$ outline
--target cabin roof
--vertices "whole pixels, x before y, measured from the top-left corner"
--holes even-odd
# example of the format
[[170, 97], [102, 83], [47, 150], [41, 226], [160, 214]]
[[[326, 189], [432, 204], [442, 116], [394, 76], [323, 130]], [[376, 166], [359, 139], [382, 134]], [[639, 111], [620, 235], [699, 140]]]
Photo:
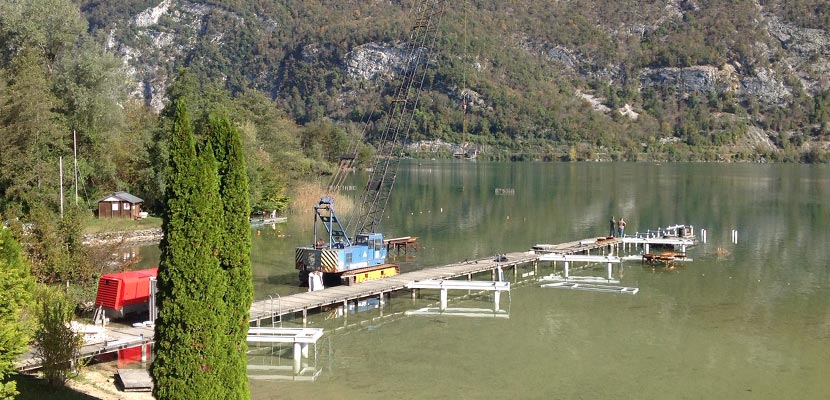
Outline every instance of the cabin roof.
[[117, 191], [110, 195], [97, 201], [100, 202], [108, 202], [125, 201], [134, 204], [143, 202], [143, 199], [137, 197], [129, 193], [122, 191]]

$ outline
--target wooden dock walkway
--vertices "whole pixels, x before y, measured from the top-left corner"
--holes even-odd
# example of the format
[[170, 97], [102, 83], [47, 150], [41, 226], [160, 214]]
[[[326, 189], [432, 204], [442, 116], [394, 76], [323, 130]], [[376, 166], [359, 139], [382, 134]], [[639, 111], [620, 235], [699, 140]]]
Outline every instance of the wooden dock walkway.
[[[658, 245], [679, 245], [685, 247], [695, 244], [695, 237], [676, 240], [668, 240], [661, 238], [625, 237], [627, 238], [599, 237], [552, 245], [546, 244], [537, 244], [528, 251], [503, 254], [485, 258], [426, 268], [382, 279], [365, 282], [350, 286], [336, 286], [317, 291], [301, 293], [285, 296], [271, 296], [267, 299], [255, 301], [250, 309], [250, 323], [254, 326], [275, 322], [284, 316], [301, 314], [305, 324], [308, 312], [327, 306], [338, 305], [348, 306], [349, 302], [375, 297], [381, 299], [393, 292], [407, 289], [407, 285], [420, 281], [450, 279], [462, 277], [472, 279], [472, 275], [489, 271], [494, 278], [500, 269], [506, 275], [511, 268], [516, 279], [519, 265], [533, 264], [535, 271], [543, 254], [602, 254], [617, 253], [621, 246], [642, 246], [645, 250], [649, 244]], [[117, 328], [108, 327], [106, 337], [98, 341], [90, 341], [83, 346], [78, 359], [85, 359], [98, 355], [153, 343], [154, 332], [152, 327], [139, 327], [117, 326]], [[23, 372], [40, 368], [41, 361], [30, 352], [23, 355], [18, 363], [18, 369]]]
[[[318, 291], [301, 293], [283, 297], [276, 297], [254, 302], [251, 308], [251, 316], [250, 320], [252, 324], [259, 324], [264, 320], [272, 320], [289, 314], [302, 313], [305, 318], [309, 310], [326, 306], [343, 304], [360, 299], [374, 297], [380, 298], [390, 293], [407, 288], [409, 284], [423, 280], [450, 279], [498, 269], [507, 270], [523, 264], [537, 262], [539, 255], [532, 252], [517, 252], [489, 258], [473, 260], [405, 273], [387, 278], [365, 282], [350, 286], [337, 286]], [[505, 261], [496, 261], [499, 258]]]

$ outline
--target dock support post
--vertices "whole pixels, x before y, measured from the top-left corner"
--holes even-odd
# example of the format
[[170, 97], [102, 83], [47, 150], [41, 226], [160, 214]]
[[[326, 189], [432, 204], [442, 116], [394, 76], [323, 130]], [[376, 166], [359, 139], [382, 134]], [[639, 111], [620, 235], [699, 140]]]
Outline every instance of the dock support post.
[[686, 245], [684, 244], [685, 245], [681, 245], [681, 251], [685, 256], [686, 252]]
[[308, 358], [309, 356], [309, 347], [308, 343], [301, 343], [301, 357], [304, 358]]
[[569, 276], [568, 261], [564, 261], [564, 277], [566, 280]]
[[513, 281], [514, 283], [517, 282], [518, 270], [517, 272], [518, 266], [518, 264], [514, 264], [516, 265], [513, 265], [514, 278]]
[[440, 309], [441, 311], [445, 311], [447, 307], [447, 294], [448, 290], [446, 288], [442, 288], [440, 292]]
[[612, 278], [612, 263], [609, 261], [607, 264], [607, 279], [610, 281]]
[[649, 245], [648, 243], [644, 243], [644, 254], [648, 254], [649, 252]]
[[534, 276], [538, 277], [538, 260], [534, 260], [533, 265], [534, 272]]
[[[142, 340], [141, 350], [141, 362], [143, 363], [147, 362], [147, 344], [143, 343], [143, 341]], [[143, 339], [143, 333], [142, 335], [142, 339]]]
[[304, 308], [302, 312], [303, 320], [302, 318], [303, 326], [306, 327], [307, 323], [307, 312], [308, 312], [307, 308]]
[[[501, 269], [501, 265], [497, 267], [496, 268], [496, 269], [492, 271], [498, 271], [498, 278], [497, 278], [499, 282], [504, 282], [504, 270]], [[493, 279], [494, 281], [497, 279]]]
[[385, 300], [384, 296], [384, 292], [381, 291], [379, 294], [379, 307], [382, 308], [383, 308]]
[[467, 280], [470, 281], [472, 280], [472, 274], [470, 273], [471, 274], [467, 274]]
[[301, 359], [302, 353], [301, 344], [295, 342], [293, 347], [293, 372], [297, 375], [300, 371], [301, 363]]
[[494, 290], [494, 312], [498, 312], [500, 308], [499, 306], [500, 304], [500, 291], [496, 290], [495, 292]]

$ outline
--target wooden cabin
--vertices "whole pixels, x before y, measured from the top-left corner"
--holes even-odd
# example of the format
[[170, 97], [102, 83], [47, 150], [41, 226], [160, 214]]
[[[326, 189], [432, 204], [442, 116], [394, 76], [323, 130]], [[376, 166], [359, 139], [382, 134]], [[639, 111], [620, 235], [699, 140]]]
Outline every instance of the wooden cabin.
[[109, 196], [98, 201], [98, 218], [121, 218], [138, 219], [140, 211], [141, 204], [143, 200], [135, 196], [123, 191], [118, 191]]

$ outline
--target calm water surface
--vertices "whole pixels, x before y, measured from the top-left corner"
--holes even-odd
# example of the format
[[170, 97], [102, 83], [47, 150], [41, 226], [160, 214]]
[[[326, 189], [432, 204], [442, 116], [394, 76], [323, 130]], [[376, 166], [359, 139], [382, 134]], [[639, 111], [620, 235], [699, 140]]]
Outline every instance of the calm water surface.
[[[335, 310], [311, 316], [309, 326], [327, 329], [308, 365], [321, 371], [315, 382], [251, 380], [253, 399], [491, 398], [542, 399], [739, 399], [830, 399], [830, 215], [830, 167], [797, 165], [520, 163], [422, 161], [403, 164], [383, 229], [387, 236], [417, 236], [421, 248], [415, 256], [397, 258], [404, 272], [435, 265], [525, 250], [537, 243], [558, 243], [607, 234], [607, 220], [613, 215], [628, 220], [627, 233], [680, 223], [708, 229], [708, 242], [689, 250], [693, 261], [669, 270], [644, 267], [638, 262], [627, 262], [619, 272], [623, 285], [640, 287], [637, 296], [542, 289], [531, 277], [515, 284], [509, 300], [501, 300], [509, 319], [405, 316], [402, 312], [436, 303], [439, 295], [425, 291], [417, 301], [402, 293], [382, 307], [338, 317]], [[298, 292], [293, 261], [294, 246], [311, 243], [311, 214], [289, 216], [290, 222], [254, 235], [254, 281], [257, 299]], [[451, 293], [450, 307], [492, 307], [492, 301], [487, 295], [464, 297]], [[291, 365], [291, 351], [275, 349], [269, 357], [251, 357], [251, 364]], [[145, 262], [153, 263], [157, 253], [145, 248]], [[731, 244], [731, 229], [739, 230], [739, 243]], [[282, 326], [296, 326], [298, 321], [284, 321]], [[580, 274], [603, 275], [601, 269]], [[543, 275], [553, 271], [545, 264]]]

